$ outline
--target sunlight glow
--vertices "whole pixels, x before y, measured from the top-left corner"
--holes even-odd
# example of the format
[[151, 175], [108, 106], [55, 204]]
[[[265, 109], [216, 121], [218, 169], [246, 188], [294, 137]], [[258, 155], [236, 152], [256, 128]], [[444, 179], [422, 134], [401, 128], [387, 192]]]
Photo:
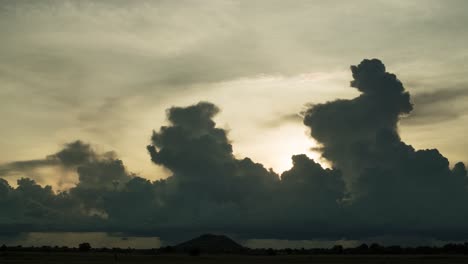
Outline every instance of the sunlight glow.
[[[331, 165], [321, 158], [320, 153], [311, 150], [318, 145], [314, 140], [307, 135], [307, 130], [301, 123], [284, 123], [276, 128], [265, 132], [262, 137], [256, 138], [252, 138], [250, 142], [240, 142], [234, 145], [235, 153], [241, 153], [249, 157], [253, 158], [255, 162], [259, 162], [263, 164], [268, 168], [272, 168], [276, 172], [280, 174], [292, 168], [292, 161], [291, 156], [299, 154], [306, 154], [308, 157], [313, 159], [324, 167], [328, 168]], [[242, 155], [236, 155], [241, 159]]]

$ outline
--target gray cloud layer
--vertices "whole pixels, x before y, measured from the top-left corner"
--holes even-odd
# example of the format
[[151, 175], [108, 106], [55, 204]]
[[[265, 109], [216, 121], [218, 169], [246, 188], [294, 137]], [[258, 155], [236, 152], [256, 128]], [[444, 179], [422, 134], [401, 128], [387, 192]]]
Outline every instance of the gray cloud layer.
[[451, 121], [459, 118], [463, 115], [466, 108], [464, 101], [468, 95], [468, 89], [464, 88], [448, 88], [444, 89], [441, 89], [431, 92], [420, 93], [413, 97], [413, 101], [417, 107], [411, 116], [402, 120], [404, 124], [415, 125], [427, 124]]
[[7, 181], [0, 179], [0, 227], [11, 232], [42, 231], [113, 231], [167, 236], [210, 231], [230, 233], [245, 237], [302, 239], [321, 238], [360, 238], [390, 235], [425, 236], [448, 239], [468, 238], [467, 216], [468, 180], [465, 164], [458, 163], [450, 169], [448, 160], [435, 149], [417, 150], [401, 141], [398, 131], [398, 122], [402, 116], [410, 114], [413, 109], [409, 94], [394, 74], [388, 72], [380, 60], [372, 59], [351, 67], [353, 78], [350, 86], [360, 91], [360, 96], [349, 100], [337, 100], [312, 106], [304, 114], [304, 124], [310, 128], [311, 136], [320, 143], [323, 156], [333, 164], [333, 169], [326, 169], [302, 153], [292, 157], [293, 167], [281, 176], [248, 158], [236, 159], [225, 129], [218, 128], [213, 119], [220, 109], [212, 103], [202, 102], [186, 107], [173, 107], [167, 110], [168, 125], [154, 131], [147, 149], [152, 161], [170, 170], [172, 175], [165, 179], [152, 182], [129, 172], [115, 154], [98, 154], [88, 145], [78, 141], [67, 144], [64, 149], [42, 160], [15, 162], [3, 165], [0, 171], [23, 171], [42, 166], [60, 166], [75, 169], [79, 177], [79, 183], [68, 191], [54, 193], [50, 186], [41, 187], [33, 180], [26, 178], [18, 179], [18, 187], [12, 188]]

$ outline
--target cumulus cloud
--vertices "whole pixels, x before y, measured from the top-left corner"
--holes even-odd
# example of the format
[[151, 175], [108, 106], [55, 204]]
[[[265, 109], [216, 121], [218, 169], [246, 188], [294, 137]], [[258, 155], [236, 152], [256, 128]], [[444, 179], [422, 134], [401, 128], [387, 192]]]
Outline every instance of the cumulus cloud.
[[[323, 168], [305, 155], [293, 156], [294, 167], [282, 175], [284, 181], [274, 172], [248, 158], [235, 159], [226, 130], [217, 127], [213, 119], [220, 109], [211, 103], [203, 102], [191, 106], [170, 108], [167, 112], [169, 124], [154, 132], [148, 150], [153, 162], [170, 170], [173, 174], [166, 179], [151, 182], [128, 172], [122, 162], [113, 155], [96, 153], [90, 146], [78, 141], [66, 145], [64, 149], [46, 158], [75, 169], [79, 176], [77, 185], [65, 192], [54, 193], [50, 186], [41, 187], [33, 180], [23, 178], [19, 180], [17, 189], [10, 187], [6, 181], [2, 181], [2, 200], [7, 204], [15, 197], [22, 203], [29, 199], [34, 202], [37, 217], [26, 217], [32, 213], [21, 207], [7, 206], [10, 210], [5, 215], [5, 223], [13, 222], [13, 216], [22, 218], [26, 226], [15, 226], [14, 230], [23, 231], [63, 230], [72, 231], [122, 231], [135, 233], [177, 235], [181, 229], [190, 232], [217, 231], [234, 233], [249, 236], [257, 230], [260, 237], [273, 235], [279, 226], [278, 236], [287, 237], [293, 232], [300, 236], [300, 227], [310, 223], [317, 224], [312, 233], [325, 226], [329, 218], [339, 218], [339, 201], [342, 197], [344, 185], [339, 172]], [[69, 220], [69, 216], [80, 220], [70, 221], [67, 225], [55, 219]], [[303, 200], [302, 195], [308, 196], [310, 201]]]
[[454, 239], [468, 237], [468, 227], [464, 220], [468, 215], [465, 204], [468, 199], [468, 180], [466, 166], [460, 162], [450, 168], [448, 160], [436, 149], [418, 150], [401, 141], [398, 131], [398, 123], [402, 116], [409, 115], [413, 109], [410, 96], [396, 76], [388, 71], [379, 59], [365, 60], [351, 68], [353, 79], [350, 85], [361, 93], [355, 98], [312, 105], [304, 114], [304, 124], [310, 128], [311, 136], [320, 143], [323, 157], [332, 164], [332, 168], [323, 168], [320, 164], [303, 154], [292, 155], [293, 167], [279, 175], [248, 158], [238, 159], [233, 153], [233, 147], [226, 130], [217, 126], [214, 120], [220, 109], [212, 103], [202, 102], [185, 107], [173, 107], [167, 110], [167, 124], [154, 131], [147, 149], [152, 162], [169, 170], [171, 174], [168, 178], [152, 182], [129, 172], [115, 153], [98, 154], [91, 146], [78, 141], [67, 144], [64, 149], [41, 160], [3, 165], [4, 171], [55, 165], [75, 169], [78, 175], [78, 183], [67, 191], [55, 193], [50, 186], [40, 186], [33, 180], [25, 178], [18, 180], [18, 187], [14, 188], [0, 178], [1, 225], [15, 231], [42, 231], [46, 230], [124, 232], [171, 237], [189, 233], [210, 232], [222, 232], [250, 238], [305, 239], [318, 238], [349, 239], [385, 236], [419, 236]]
[[78, 140], [64, 145], [62, 150], [56, 153], [49, 155], [42, 159], [27, 160], [10, 162], [8, 163], [0, 164], [0, 177], [7, 179], [11, 184], [23, 177], [28, 177], [33, 179], [40, 184], [48, 184], [53, 186], [57, 190], [62, 189], [67, 189], [73, 186], [77, 181], [76, 167], [111, 154], [98, 154], [92, 149], [90, 145]]
[[351, 69], [354, 79], [351, 83], [351, 87], [357, 88], [362, 93], [357, 98], [350, 100], [338, 100], [328, 103], [315, 105], [305, 112], [304, 125], [311, 127], [311, 136], [323, 145], [323, 157], [331, 161], [345, 172], [345, 177], [350, 185], [351, 178], [357, 176], [356, 172], [361, 167], [371, 166], [374, 162], [371, 152], [372, 146], [367, 143], [376, 141], [377, 134], [385, 141], [399, 141], [397, 130], [397, 125], [400, 115], [407, 114], [413, 109], [408, 92], [405, 92], [403, 86], [394, 74], [387, 73], [383, 64], [378, 60], [373, 60], [365, 60], [358, 66], [352, 66]]
[[[11, 179], [17, 179], [25, 176], [33, 178], [37, 181], [48, 183], [50, 183], [40, 171], [44, 169], [52, 169], [59, 177], [58, 181], [63, 182], [56, 185], [66, 187], [76, 182], [76, 175], [71, 175], [76, 172], [78, 167], [95, 163], [95, 162], [115, 159], [115, 153], [111, 152], [101, 153], [97, 153], [90, 145], [79, 140], [78, 140], [65, 144], [61, 150], [56, 153], [49, 155], [42, 159], [20, 161], [16, 161], [4, 164], [0, 164], [0, 177], [3, 177]], [[80, 170], [87, 170], [83, 166]], [[83, 178], [87, 176], [79, 176]], [[80, 173], [84, 175], [86, 173]]]
[[[1, 165], [2, 171], [5, 175], [13, 173], [20, 175], [15, 189], [4, 179], [0, 179], [0, 202], [2, 206], [2, 212], [0, 225], [8, 227], [12, 231], [76, 230], [93, 228], [93, 226], [99, 226], [98, 222], [107, 217], [107, 213], [99, 208], [106, 191], [120, 188], [119, 184], [124, 184], [135, 176], [127, 171], [121, 160], [117, 159], [116, 154], [112, 152], [98, 153], [88, 144], [78, 140], [64, 145], [63, 149], [42, 159], [27, 161], [14, 162]], [[21, 176], [28, 176], [30, 171], [40, 169], [45, 167], [57, 167], [64, 170], [77, 172], [78, 183], [68, 191], [54, 191], [50, 185], [41, 186], [33, 179]]]
[[448, 228], [466, 232], [467, 228], [462, 222], [467, 213], [464, 204], [468, 197], [467, 192], [468, 180], [463, 163], [457, 163], [452, 171], [448, 161], [437, 149], [417, 150], [401, 141], [398, 131], [398, 121], [402, 116], [410, 113], [413, 107], [411, 103], [409, 94], [394, 74], [386, 72], [384, 64], [376, 59], [362, 61], [359, 65], [350, 67], [354, 77], [351, 86], [361, 91], [361, 95], [351, 100], [338, 100], [314, 106], [307, 111], [303, 123], [310, 127], [312, 136], [322, 145], [323, 156], [341, 170], [348, 187], [350, 201], [347, 209], [358, 226], [370, 232], [397, 232], [444, 233]]
[[202, 102], [185, 108], [175, 107], [168, 110], [168, 119], [171, 126], [164, 126], [158, 131], [153, 133], [152, 144], [147, 147], [154, 163], [164, 166], [172, 171], [173, 175], [164, 181], [167, 196], [163, 202], [167, 209], [177, 218], [176, 222], [183, 220], [185, 225], [195, 224], [215, 228], [222, 226], [231, 226], [238, 222], [245, 222], [244, 217], [254, 218], [260, 216], [255, 207], [260, 211], [271, 194], [279, 179], [275, 173], [267, 170], [261, 165], [247, 158], [240, 160], [235, 158], [225, 130], [218, 128], [212, 119], [219, 109], [211, 103]]

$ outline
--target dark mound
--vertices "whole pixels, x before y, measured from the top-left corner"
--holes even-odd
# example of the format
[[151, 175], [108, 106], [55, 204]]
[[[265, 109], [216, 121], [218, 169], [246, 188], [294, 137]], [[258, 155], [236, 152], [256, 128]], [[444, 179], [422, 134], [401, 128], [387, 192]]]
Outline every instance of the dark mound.
[[188, 241], [179, 244], [174, 247], [177, 251], [189, 252], [194, 250], [198, 250], [202, 252], [217, 253], [232, 253], [244, 251], [244, 247], [234, 241], [226, 236], [222, 235], [205, 234], [198, 237]]

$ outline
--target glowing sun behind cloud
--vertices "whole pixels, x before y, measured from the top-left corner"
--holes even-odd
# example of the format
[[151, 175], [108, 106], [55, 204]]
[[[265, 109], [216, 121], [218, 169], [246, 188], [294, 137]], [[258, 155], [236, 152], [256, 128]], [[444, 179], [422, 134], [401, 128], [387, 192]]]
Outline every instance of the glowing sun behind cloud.
[[276, 128], [266, 131], [260, 137], [252, 138], [247, 142], [239, 142], [239, 144], [233, 144], [238, 157], [248, 156], [246, 157], [256, 157], [256, 161], [260, 162], [268, 168], [272, 168], [276, 172], [280, 174], [285, 171], [291, 169], [292, 165], [292, 155], [301, 154], [306, 154], [308, 157], [313, 159], [324, 167], [330, 167], [330, 165], [327, 161], [322, 159], [320, 153], [312, 149], [317, 147], [317, 143], [312, 139], [306, 135], [307, 129], [300, 123], [285, 123]]

